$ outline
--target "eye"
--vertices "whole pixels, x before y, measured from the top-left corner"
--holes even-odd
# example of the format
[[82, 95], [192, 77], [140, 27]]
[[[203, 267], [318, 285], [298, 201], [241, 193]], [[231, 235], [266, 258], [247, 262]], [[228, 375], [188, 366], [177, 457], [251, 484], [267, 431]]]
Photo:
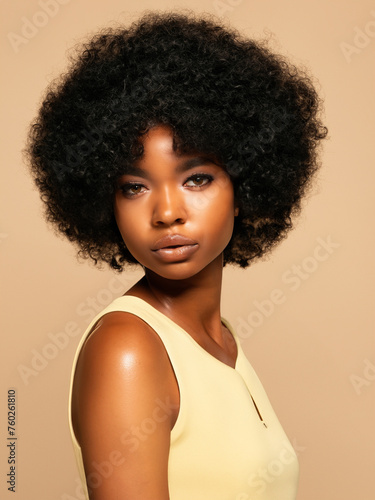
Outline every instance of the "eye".
[[133, 183], [126, 183], [119, 188], [124, 196], [128, 197], [132, 197], [137, 195], [140, 194], [145, 191], [146, 187], [141, 184]]
[[194, 174], [187, 179], [184, 184], [186, 187], [200, 188], [212, 182], [214, 178], [210, 175], [206, 174]]

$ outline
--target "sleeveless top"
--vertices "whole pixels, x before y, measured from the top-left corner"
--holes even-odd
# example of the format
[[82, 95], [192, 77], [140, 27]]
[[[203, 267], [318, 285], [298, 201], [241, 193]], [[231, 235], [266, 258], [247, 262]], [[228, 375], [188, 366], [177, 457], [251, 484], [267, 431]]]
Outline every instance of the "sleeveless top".
[[[100, 318], [109, 312], [120, 311], [131, 313], [142, 319], [158, 334], [164, 345], [175, 373], [180, 393], [180, 410], [171, 434], [168, 468], [168, 479], [170, 500], [294, 500], [296, 496], [299, 469], [297, 457], [273, 410], [263, 387], [241, 348], [240, 342], [226, 320], [222, 320], [236, 340], [238, 352], [235, 368], [230, 367], [207, 352], [182, 328], [142, 299], [132, 296], [123, 296], [116, 299], [97, 316], [93, 319], [79, 343], [72, 368], [69, 402], [69, 425], [78, 466], [84, 488], [86, 484], [80, 446], [74, 434], [71, 417], [71, 401], [73, 380], [78, 357], [83, 344]], [[168, 401], [160, 401], [159, 416], [168, 411]], [[129, 444], [135, 443], [136, 436], [129, 436]], [[144, 433], [151, 432], [145, 425]]]

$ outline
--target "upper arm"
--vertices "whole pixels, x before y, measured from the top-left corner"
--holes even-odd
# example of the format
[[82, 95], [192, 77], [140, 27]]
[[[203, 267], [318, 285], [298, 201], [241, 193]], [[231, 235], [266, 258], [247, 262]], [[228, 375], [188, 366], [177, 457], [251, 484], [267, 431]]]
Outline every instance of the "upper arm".
[[137, 317], [124, 313], [111, 313], [104, 317], [82, 348], [78, 361], [73, 385], [72, 414], [74, 430], [81, 447], [90, 499], [95, 500], [168, 500], [168, 460], [171, 430], [174, 418], [170, 403], [172, 370], [164, 347], [155, 333]]

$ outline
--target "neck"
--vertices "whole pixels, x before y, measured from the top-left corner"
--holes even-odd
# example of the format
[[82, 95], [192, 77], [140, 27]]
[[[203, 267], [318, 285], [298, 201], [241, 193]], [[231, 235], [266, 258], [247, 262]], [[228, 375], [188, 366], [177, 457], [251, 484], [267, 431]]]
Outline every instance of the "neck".
[[203, 270], [194, 276], [183, 280], [172, 280], [166, 279], [146, 269], [144, 278], [129, 292], [143, 298], [156, 308], [178, 323], [188, 329], [211, 331], [221, 329], [220, 301], [221, 297], [222, 275], [222, 255], [220, 255]]

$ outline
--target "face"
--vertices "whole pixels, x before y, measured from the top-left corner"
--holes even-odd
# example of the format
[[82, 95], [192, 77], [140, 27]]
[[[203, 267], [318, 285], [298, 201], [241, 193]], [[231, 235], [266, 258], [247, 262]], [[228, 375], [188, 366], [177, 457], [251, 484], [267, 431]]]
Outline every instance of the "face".
[[234, 204], [233, 186], [226, 171], [203, 154], [177, 154], [173, 149], [173, 133], [167, 126], [158, 126], [151, 129], [143, 140], [144, 154], [133, 166], [131, 170], [118, 180], [114, 204], [114, 210], [117, 224], [126, 246], [136, 260], [146, 268], [165, 278], [174, 279], [183, 279], [193, 276], [203, 270], [222, 254], [232, 235], [234, 218], [237, 213]]

